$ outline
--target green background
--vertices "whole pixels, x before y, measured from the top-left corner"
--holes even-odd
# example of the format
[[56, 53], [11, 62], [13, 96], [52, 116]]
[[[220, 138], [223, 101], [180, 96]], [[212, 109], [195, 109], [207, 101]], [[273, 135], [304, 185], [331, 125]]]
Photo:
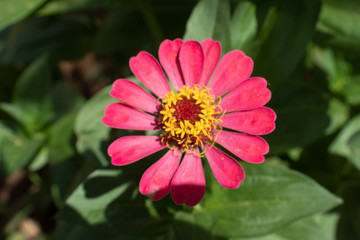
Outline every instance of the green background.
[[[174, 239], [259, 240], [349, 240], [360, 239], [360, 30], [360, 2], [356, 0], [247, 0], [130, 0], [0, 0], [0, 240], [30, 239], [32, 230], [36, 230], [33, 239], [106, 240]], [[202, 40], [212, 38], [221, 42], [223, 54], [233, 49], [241, 49], [254, 60], [253, 76], [261, 76], [268, 80], [273, 99], [267, 105], [277, 112], [276, 130], [265, 137], [271, 147], [264, 164], [250, 165], [239, 159], [246, 172], [246, 179], [237, 190], [225, 189], [218, 184], [212, 174], [208, 163], [204, 161], [207, 191], [201, 203], [193, 208], [175, 205], [169, 196], [155, 203], [138, 193], [138, 184], [142, 173], [163, 154], [157, 153], [129, 166], [111, 167], [106, 151], [108, 145], [119, 136], [152, 133], [111, 129], [101, 123], [105, 107], [116, 100], [109, 97], [110, 85], [116, 78], [134, 79], [128, 66], [129, 59], [143, 49], [157, 57], [157, 49], [163, 40], [176, 38]]]

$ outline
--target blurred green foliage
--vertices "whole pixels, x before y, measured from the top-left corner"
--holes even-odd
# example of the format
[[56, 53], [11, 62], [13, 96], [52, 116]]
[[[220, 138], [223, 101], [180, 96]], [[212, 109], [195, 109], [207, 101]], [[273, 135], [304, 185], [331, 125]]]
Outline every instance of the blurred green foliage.
[[[294, 240], [350, 240], [359, 239], [360, 203], [360, 30], [360, 2], [356, 0], [198, 0], [138, 0], [132, 1], [102, 0], [1, 0], [0, 5], [0, 130], [0, 239], [53, 239], [86, 240], [139, 239]], [[203, 161], [207, 184], [207, 192], [202, 202], [193, 209], [175, 205], [169, 196], [157, 202], [152, 202], [138, 192], [138, 182], [145, 169], [158, 159], [161, 152], [129, 166], [111, 167], [106, 151], [108, 144], [120, 136], [145, 133], [111, 129], [101, 123], [104, 108], [114, 100], [108, 94], [112, 81], [132, 75], [128, 66], [129, 58], [144, 49], [157, 56], [158, 45], [165, 39], [179, 38], [201, 40], [212, 38], [220, 41], [224, 52], [239, 48], [254, 59], [254, 76], [266, 77], [273, 96], [268, 106], [274, 109], [278, 115], [276, 131], [265, 137], [271, 147], [265, 164], [257, 165], [246, 164], [239, 159], [246, 172], [246, 179], [238, 190], [224, 189], [216, 182], [206, 161]]]

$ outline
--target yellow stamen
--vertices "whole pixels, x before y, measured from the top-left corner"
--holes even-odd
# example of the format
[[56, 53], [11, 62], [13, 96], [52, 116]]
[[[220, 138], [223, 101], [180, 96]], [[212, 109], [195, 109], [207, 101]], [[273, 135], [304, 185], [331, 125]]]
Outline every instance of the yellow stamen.
[[160, 112], [162, 118], [160, 123], [165, 132], [160, 136], [162, 137], [161, 142], [166, 142], [167, 146], [172, 149], [177, 145], [186, 152], [197, 146], [204, 145], [207, 140], [212, 144], [208, 144], [202, 148], [204, 149], [201, 155], [209, 148], [207, 147], [213, 145], [221, 127], [218, 125], [224, 113], [219, 105], [220, 101], [215, 104], [215, 98], [210, 94], [210, 90], [206, 87], [195, 86], [192, 88], [185, 86], [178, 90], [176, 95], [173, 90], [167, 94], [162, 100], [162, 109]]

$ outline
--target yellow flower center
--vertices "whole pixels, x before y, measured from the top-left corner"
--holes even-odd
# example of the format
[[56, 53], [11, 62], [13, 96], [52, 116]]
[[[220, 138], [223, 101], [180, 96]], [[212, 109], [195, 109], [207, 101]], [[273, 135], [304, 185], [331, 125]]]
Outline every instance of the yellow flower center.
[[[191, 151], [192, 148], [203, 145], [206, 141], [211, 143], [210, 146], [212, 146], [216, 138], [215, 129], [222, 129], [218, 125], [224, 113], [220, 107], [219, 103], [215, 104], [215, 98], [210, 93], [207, 87], [194, 86], [192, 89], [187, 86], [184, 86], [179, 89], [177, 94], [171, 91], [163, 98], [160, 112], [161, 118], [160, 124], [164, 132], [161, 136], [161, 141], [167, 144], [171, 148], [178, 147], [182, 148], [184, 152]], [[205, 147], [203, 151], [204, 153], [207, 148]]]

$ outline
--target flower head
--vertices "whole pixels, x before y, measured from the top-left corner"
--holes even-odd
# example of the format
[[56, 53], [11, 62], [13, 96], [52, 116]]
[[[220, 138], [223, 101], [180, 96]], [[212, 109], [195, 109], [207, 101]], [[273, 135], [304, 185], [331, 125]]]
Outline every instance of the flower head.
[[[205, 181], [201, 159], [205, 156], [217, 180], [222, 186], [236, 189], [246, 176], [239, 162], [218, 148], [215, 144], [220, 145], [242, 160], [253, 163], [260, 163], [264, 161], [264, 156], [269, 150], [267, 142], [257, 135], [268, 134], [274, 130], [276, 116], [273, 110], [264, 106], [272, 97], [265, 79], [258, 77], [250, 78], [253, 67], [252, 59], [239, 50], [230, 51], [221, 58], [221, 47], [219, 42], [208, 39], [200, 43], [196, 41], [175, 39], [174, 41], [166, 40], [160, 45], [159, 52], [160, 65], [154, 57], [146, 52], [140, 52], [137, 56], [130, 59], [130, 67], [135, 76], [150, 90], [152, 94], [129, 80], [119, 79], [114, 82], [111, 95], [120, 101], [109, 105], [105, 110], [104, 124], [114, 128], [140, 130], [156, 130], [160, 133], [155, 136], [128, 136], [117, 139], [109, 146], [108, 151], [114, 165], [127, 165], [165, 148], [169, 149], [164, 156], [154, 163], [143, 175], [140, 182], [140, 192], [153, 200], [159, 200], [170, 192], [175, 203], [193, 206], [200, 202], [205, 192]], [[166, 72], [166, 77], [162, 69]]]

